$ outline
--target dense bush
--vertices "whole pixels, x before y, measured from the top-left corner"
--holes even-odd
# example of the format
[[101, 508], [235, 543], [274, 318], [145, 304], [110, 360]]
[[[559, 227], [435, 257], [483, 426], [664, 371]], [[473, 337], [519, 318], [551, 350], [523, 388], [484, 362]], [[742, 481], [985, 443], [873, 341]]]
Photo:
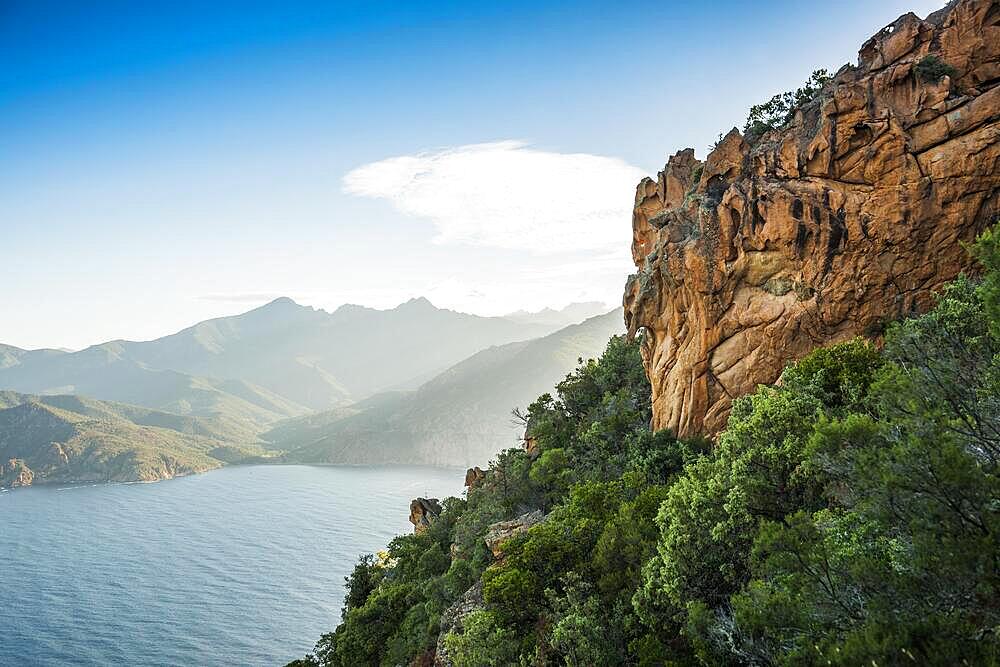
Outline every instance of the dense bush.
[[946, 76], [950, 77], [954, 77], [957, 73], [956, 69], [936, 56], [931, 54], [926, 56], [918, 62], [915, 68], [916, 73], [921, 80], [930, 83], [936, 83]]
[[[712, 447], [703, 440], [679, 441], [668, 432], [650, 433], [649, 392], [635, 343], [613, 338], [601, 359], [585, 363], [522, 414], [539, 452], [536, 459], [517, 449], [502, 453], [467, 499], [448, 499], [441, 516], [425, 533], [394, 539], [385, 555], [362, 557], [348, 581], [343, 624], [322, 639], [303, 665], [429, 665], [437, 643], [442, 612], [479, 581], [483, 604], [442, 640], [455, 665], [787, 665], [996, 664], [1000, 659], [1000, 334], [1000, 235], [988, 231], [972, 249], [985, 271], [979, 282], [961, 276], [946, 288], [930, 313], [889, 326], [881, 351], [861, 338], [818, 350], [784, 370], [781, 382], [734, 401], [727, 428]], [[503, 544], [497, 561], [483, 543], [489, 525], [538, 508], [547, 512], [546, 520]]]
[[816, 98], [822, 89], [831, 79], [828, 70], [821, 69], [813, 72], [809, 78], [800, 88], [775, 95], [766, 102], [752, 106], [744, 127], [744, 134], [747, 141], [752, 143], [767, 132], [781, 127], [791, 121], [796, 110]]

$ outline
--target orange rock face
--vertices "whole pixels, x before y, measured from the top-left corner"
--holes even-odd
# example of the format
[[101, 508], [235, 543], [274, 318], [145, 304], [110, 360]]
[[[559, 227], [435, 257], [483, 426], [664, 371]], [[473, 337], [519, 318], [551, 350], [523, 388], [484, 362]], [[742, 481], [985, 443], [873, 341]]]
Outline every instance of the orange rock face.
[[486, 473], [479, 466], [467, 469], [467, 470], [464, 482], [464, 486], [469, 488], [471, 490], [477, 488], [486, 479]]
[[417, 498], [411, 501], [409, 520], [414, 527], [414, 533], [420, 533], [429, 528], [432, 523], [442, 512], [442, 508], [438, 500], [434, 498]]
[[[629, 278], [624, 299], [629, 334], [644, 331], [643, 357], [653, 390], [654, 428], [673, 428], [680, 436], [717, 433], [725, 424], [732, 399], [776, 380], [786, 364], [817, 347], [864, 335], [876, 336], [887, 321], [929, 308], [935, 291], [962, 271], [974, 268], [960, 242], [970, 241], [1000, 214], [1000, 3], [990, 0], [960, 0], [924, 20], [907, 13], [862, 46], [857, 67], [845, 66], [812, 102], [797, 110], [791, 122], [750, 144], [734, 128], [701, 163], [690, 148], [673, 156], [655, 181], [647, 178], [638, 185], [633, 220], [633, 257], [639, 272]], [[954, 69], [936, 79], [924, 70], [930, 54]]]

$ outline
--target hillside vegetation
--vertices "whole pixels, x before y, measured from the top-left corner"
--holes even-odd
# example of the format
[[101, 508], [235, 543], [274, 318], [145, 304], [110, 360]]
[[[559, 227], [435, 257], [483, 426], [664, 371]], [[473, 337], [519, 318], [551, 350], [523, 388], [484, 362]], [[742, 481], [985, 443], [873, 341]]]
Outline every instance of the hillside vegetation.
[[[526, 412], [533, 453], [510, 448], [492, 462], [485, 477], [463, 498], [446, 499], [442, 512], [424, 532], [395, 538], [384, 554], [362, 556], [348, 580], [342, 622], [296, 665], [541, 665], [785, 665], [996, 664], [1000, 657], [1000, 479], [1000, 234], [989, 231], [974, 248], [986, 274], [978, 282], [963, 276], [949, 284], [929, 313], [890, 325], [882, 351], [861, 338], [817, 350], [785, 370], [779, 383], [735, 400], [726, 428], [713, 447], [698, 439], [678, 440], [668, 431], [650, 433], [650, 392], [635, 344], [613, 337], [600, 360], [586, 362], [559, 384], [555, 396], [543, 395]], [[496, 522], [519, 519], [522, 529]]]
[[265, 453], [254, 438], [237, 426], [233, 427], [217, 420], [186, 417], [127, 405], [69, 396], [35, 396], [0, 391], [0, 488], [54, 482], [154, 481], [209, 470], [227, 463], [255, 460]]

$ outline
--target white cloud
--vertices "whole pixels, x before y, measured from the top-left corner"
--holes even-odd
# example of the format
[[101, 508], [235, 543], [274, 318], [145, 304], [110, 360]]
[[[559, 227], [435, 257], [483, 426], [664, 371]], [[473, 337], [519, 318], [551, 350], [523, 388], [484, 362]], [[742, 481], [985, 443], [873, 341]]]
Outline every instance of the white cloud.
[[635, 186], [645, 173], [620, 159], [581, 153], [555, 153], [533, 149], [519, 140], [461, 146], [441, 151], [389, 158], [356, 168], [343, 177], [344, 191], [357, 196], [388, 199], [400, 213], [430, 220], [436, 227], [435, 243], [458, 243], [530, 251], [538, 254], [627, 248], [630, 242], [631, 212]]

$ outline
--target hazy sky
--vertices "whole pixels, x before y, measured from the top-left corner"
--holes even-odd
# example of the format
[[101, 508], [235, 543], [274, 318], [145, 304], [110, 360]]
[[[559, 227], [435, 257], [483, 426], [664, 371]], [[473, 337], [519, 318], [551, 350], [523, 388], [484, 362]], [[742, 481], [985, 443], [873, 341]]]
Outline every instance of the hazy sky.
[[0, 0], [0, 342], [26, 347], [80, 347], [112, 338], [149, 339], [209, 317], [241, 312], [282, 294], [326, 310], [348, 301], [383, 308], [422, 294], [439, 306], [489, 315], [592, 299], [618, 304], [629, 263], [630, 211], [636, 180], [661, 168], [668, 154], [692, 145], [700, 157], [719, 133], [742, 123], [748, 106], [799, 84], [813, 69], [853, 62], [862, 41], [908, 9], [924, 17], [944, 0], [843, 0], [836, 2], [386, 2], [64, 2]]

